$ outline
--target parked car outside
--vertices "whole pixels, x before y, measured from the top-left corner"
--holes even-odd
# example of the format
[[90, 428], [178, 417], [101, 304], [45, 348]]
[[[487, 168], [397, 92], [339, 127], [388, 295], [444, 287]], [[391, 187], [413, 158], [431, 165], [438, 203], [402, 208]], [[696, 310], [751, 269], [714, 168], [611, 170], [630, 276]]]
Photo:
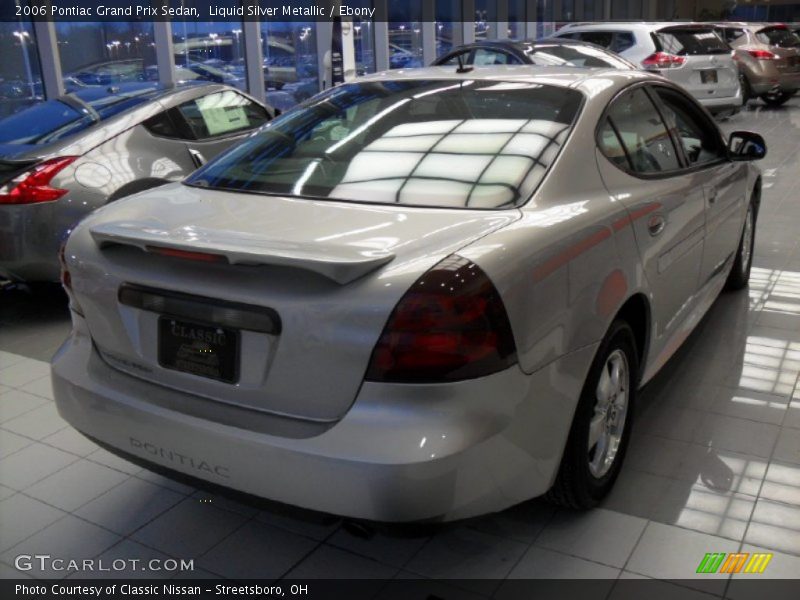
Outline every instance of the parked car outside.
[[581, 23], [568, 25], [556, 32], [553, 37], [575, 39], [599, 45], [619, 54], [644, 69], [658, 71], [664, 76], [687, 89], [696, 99], [713, 113], [730, 113], [739, 111], [743, 101], [737, 66], [733, 59], [733, 51], [717, 34], [710, 24], [658, 22], [652, 23], [611, 22], [607, 23]]
[[734, 57], [739, 66], [743, 92], [745, 101], [752, 98], [760, 98], [769, 106], [780, 106], [790, 99], [800, 88], [800, 40], [785, 24], [745, 23], [734, 23], [727, 22], [714, 25], [722, 38], [735, 49]]
[[203, 163], [238, 141], [272, 118], [271, 110], [250, 97], [229, 87], [212, 84], [201, 84], [169, 88], [147, 82], [122, 84], [111, 88], [92, 86], [50, 101], [40, 103], [0, 121], [0, 278], [29, 282], [59, 281], [58, 249], [75, 224], [94, 209], [128, 195], [183, 178]]
[[614, 484], [630, 437], [637, 390], [655, 375], [696, 325], [724, 287], [739, 289], [748, 283], [761, 186], [759, 170], [750, 162], [766, 154], [763, 137], [735, 131], [727, 141], [709, 115], [682, 87], [649, 72], [525, 66], [459, 70], [436, 68], [381, 73], [333, 88], [279, 118], [185, 180], [116, 203], [82, 221], [66, 242], [63, 275], [73, 317], [73, 333], [54, 357], [52, 378], [58, 411], [77, 429], [122, 456], [277, 501], [351, 517], [381, 521], [449, 520], [492, 512], [543, 494], [564, 505], [586, 508], [596, 505]]
[[628, 70], [637, 70], [637, 66], [618, 55], [594, 44], [566, 39], [557, 38], [532, 41], [501, 40], [485, 41], [460, 46], [435, 61], [433, 66], [454, 65], [460, 64], [480, 66], [532, 64], [542, 66], [569, 66], [595, 68], [610, 68]]

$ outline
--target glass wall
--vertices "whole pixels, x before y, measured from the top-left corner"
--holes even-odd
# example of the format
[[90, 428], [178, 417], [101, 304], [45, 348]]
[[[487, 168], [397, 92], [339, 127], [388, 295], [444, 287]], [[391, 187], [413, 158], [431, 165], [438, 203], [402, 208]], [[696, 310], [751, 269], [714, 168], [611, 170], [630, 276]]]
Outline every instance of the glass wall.
[[474, 17], [475, 23], [475, 37], [476, 41], [497, 38], [497, 33], [495, 30], [497, 18], [496, 4], [495, 0], [475, 0], [475, 13]]
[[513, 39], [525, 39], [527, 36], [526, 24], [527, 18], [526, 0], [508, 0], [508, 36]]
[[[316, 39], [316, 24], [312, 22], [263, 22], [261, 26], [261, 34], [263, 53], [263, 68], [267, 103], [283, 111], [313, 96], [320, 90], [318, 57]], [[329, 49], [318, 49], [324, 53]]]
[[373, 22], [370, 20], [363, 21], [357, 18], [353, 22], [356, 68], [357, 75], [363, 75], [376, 72], [374, 29]]
[[116, 84], [157, 79], [157, 72], [152, 22], [118, 22], [110, 23], [88, 22], [62, 22], [55, 25], [57, 42], [65, 88], [67, 92], [87, 86]]
[[389, 18], [389, 55], [390, 69], [419, 67], [424, 66], [422, 36], [422, 0], [389, 0], [388, 4]]
[[583, 16], [583, 20], [589, 21], [596, 20], [603, 20], [604, 10], [604, 4], [603, 0], [582, 0], [584, 13]]
[[3, 58], [0, 62], [0, 119], [43, 100], [44, 98], [38, 53], [32, 23], [21, 21], [14, 23], [0, 23], [0, 54]]
[[436, 0], [436, 49], [437, 57], [446, 54], [454, 47], [462, 44], [463, 40], [461, 23], [462, 17], [462, 5], [461, 0]]
[[174, 57], [176, 68], [176, 82], [200, 80], [226, 84], [246, 91], [246, 75], [241, 22], [207, 22], [177, 21], [172, 23], [172, 30]]

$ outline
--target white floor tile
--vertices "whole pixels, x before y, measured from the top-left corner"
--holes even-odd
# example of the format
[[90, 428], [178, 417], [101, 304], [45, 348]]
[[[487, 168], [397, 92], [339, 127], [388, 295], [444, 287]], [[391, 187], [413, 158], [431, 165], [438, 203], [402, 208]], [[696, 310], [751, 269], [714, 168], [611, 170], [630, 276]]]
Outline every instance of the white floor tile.
[[246, 517], [205, 504], [201, 504], [196, 498], [186, 498], [133, 534], [134, 540], [179, 558], [197, 558], [216, 545], [247, 521]]
[[319, 543], [309, 539], [280, 529], [255, 522], [249, 522], [225, 539], [196, 561], [197, 566], [230, 579], [254, 579], [275, 580], [284, 575], [312, 551]]
[[559, 511], [536, 539], [535, 545], [614, 567], [624, 566], [643, 531], [647, 521], [640, 518], [602, 509], [597, 509], [587, 512]]
[[77, 461], [78, 457], [39, 443], [34, 443], [0, 460], [0, 484], [21, 491], [45, 477], [62, 469], [73, 462]]
[[663, 579], [685, 580], [692, 588], [715, 594], [723, 594], [728, 575], [710, 574], [697, 574], [696, 571], [706, 553], [717, 552], [736, 552], [739, 547], [739, 542], [719, 537], [654, 522], [650, 522], [626, 566], [626, 570], [656, 578]]
[[84, 460], [80, 460], [41, 480], [25, 490], [26, 495], [30, 496], [66, 511], [71, 512], [118, 485], [128, 478], [127, 474]]
[[86, 504], [75, 512], [78, 516], [123, 535], [128, 535], [151, 521], [183, 500], [185, 496], [154, 484], [132, 477]]
[[20, 494], [16, 494], [0, 502], [0, 552], [8, 549], [59, 519], [66, 516], [65, 512]]

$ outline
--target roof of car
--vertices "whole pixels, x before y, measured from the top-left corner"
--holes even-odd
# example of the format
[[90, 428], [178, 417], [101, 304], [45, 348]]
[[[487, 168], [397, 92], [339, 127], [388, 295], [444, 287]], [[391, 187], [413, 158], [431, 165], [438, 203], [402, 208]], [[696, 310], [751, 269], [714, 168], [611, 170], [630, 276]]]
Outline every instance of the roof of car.
[[653, 76], [645, 72], [576, 67], [564, 67], [525, 65], [480, 66], [471, 68], [460, 74], [455, 66], [449, 65], [422, 68], [404, 69], [396, 69], [377, 73], [358, 78], [358, 82], [405, 80], [461, 80], [516, 81], [563, 87], [577, 87], [583, 82], [594, 79], [614, 79], [621, 83], [630, 81], [631, 77], [649, 78]]
[[135, 95], [148, 100], [162, 98], [182, 91], [187, 88], [205, 85], [216, 85], [209, 82], [197, 81], [178, 83], [174, 85], [168, 85], [156, 82], [133, 82], [114, 84], [106, 86], [88, 85], [69, 94], [67, 94], [85, 102], [90, 102], [102, 98], [113, 96]]
[[663, 28], [674, 27], [709, 28], [715, 26], [711, 23], [687, 21], [642, 21], [638, 22], [628, 21], [610, 21], [606, 22], [584, 22], [567, 24], [556, 32], [554, 36], [571, 31], [590, 30], [600, 30], [607, 29], [616, 30], [621, 28], [634, 29], [645, 29], [651, 31], [655, 31]]

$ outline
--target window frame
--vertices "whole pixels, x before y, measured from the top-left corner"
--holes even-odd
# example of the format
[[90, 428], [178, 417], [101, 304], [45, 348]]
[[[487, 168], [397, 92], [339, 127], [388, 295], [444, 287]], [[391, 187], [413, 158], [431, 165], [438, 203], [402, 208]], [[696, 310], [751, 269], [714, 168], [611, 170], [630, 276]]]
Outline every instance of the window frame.
[[[274, 118], [266, 107], [259, 103], [249, 96], [233, 88], [226, 88], [209, 92], [181, 102], [158, 113], [147, 120], [153, 119], [162, 115], [169, 120], [180, 137], [176, 137], [155, 133], [142, 122], [143, 126], [148, 134], [156, 138], [184, 142], [214, 142], [236, 137], [253, 132], [270, 122]], [[264, 111], [267, 117], [267, 121], [261, 125], [214, 136], [202, 137], [197, 137], [193, 128], [180, 110], [180, 106], [197, 101], [208, 96], [229, 91], [233, 92]]]
[[[727, 143], [718, 126], [714, 123], [713, 119], [706, 114], [704, 109], [692, 98], [680, 90], [667, 85], [659, 84], [650, 84], [648, 92], [656, 105], [663, 120], [667, 126], [674, 143], [679, 149], [679, 153], [686, 173], [692, 173], [717, 166], [731, 161], [727, 149]], [[664, 117], [664, 110], [667, 104], [656, 91], [659, 87], [679, 96], [690, 110], [694, 110], [698, 118], [717, 133], [719, 146], [723, 151], [723, 155], [715, 160], [697, 164], [693, 164], [687, 155], [682, 141], [675, 131], [671, 128]]]
[[[692, 165], [685, 154], [682, 141], [677, 139], [673, 130], [668, 124], [664, 116], [664, 106], [660, 98], [653, 88], [661, 87], [679, 94], [686, 99], [694, 106], [695, 101], [676, 86], [660, 82], [657, 83], [646, 81], [632, 84], [617, 92], [607, 104], [599, 118], [595, 128], [595, 146], [605, 159], [616, 168], [635, 178], [645, 180], [656, 180], [688, 174], [719, 166], [730, 161], [729, 154], [718, 160], [696, 165]], [[656, 110], [665, 127], [676, 153], [679, 165], [678, 169], [648, 173], [637, 172], [632, 167], [628, 150], [621, 138], [614, 122], [608, 118], [610, 110], [617, 101], [627, 93], [631, 93], [638, 88], [643, 88]], [[606, 120], [611, 125], [626, 155], [628, 164], [627, 169], [615, 163], [603, 152], [600, 141], [601, 130]], [[723, 143], [723, 148], [728, 148], [720, 131], [720, 138]], [[718, 127], [712, 122], [713, 126], [719, 131]], [[703, 118], [710, 119], [704, 113]]]

